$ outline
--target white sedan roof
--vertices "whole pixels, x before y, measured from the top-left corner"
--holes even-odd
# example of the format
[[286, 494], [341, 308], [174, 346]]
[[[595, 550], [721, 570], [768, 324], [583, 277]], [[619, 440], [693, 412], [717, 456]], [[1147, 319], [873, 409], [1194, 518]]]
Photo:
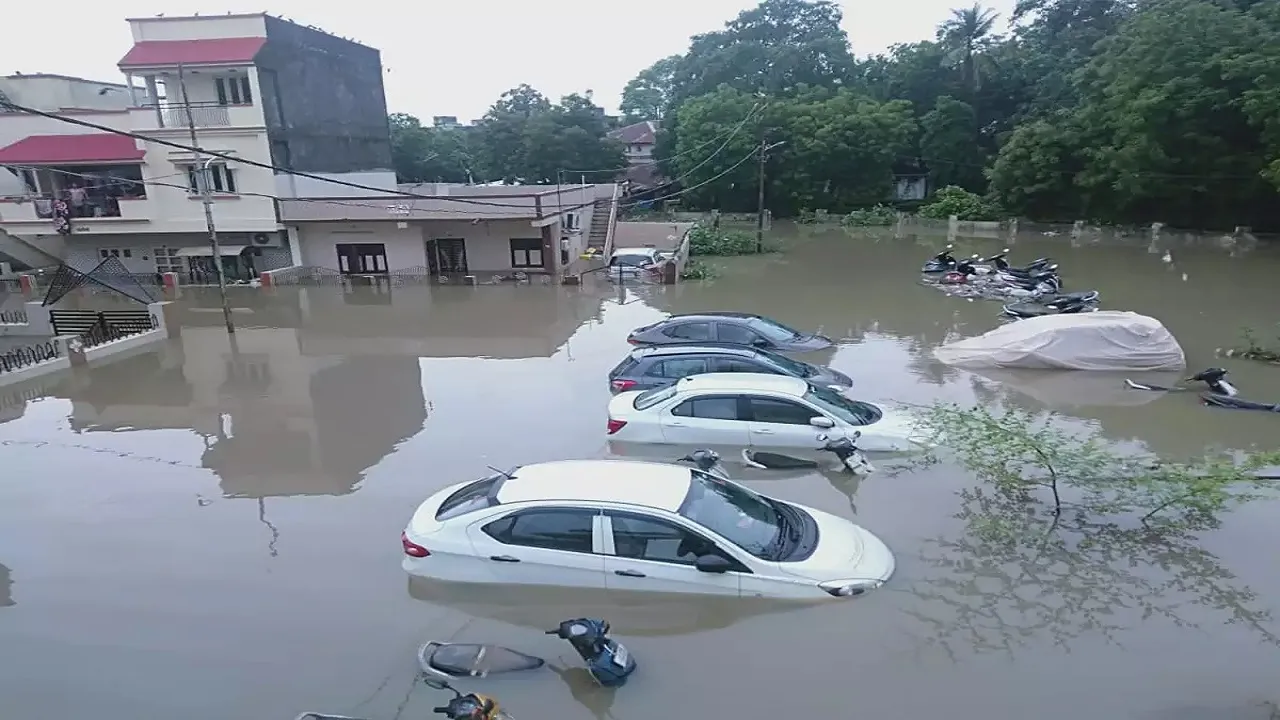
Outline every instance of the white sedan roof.
[[565, 460], [521, 466], [514, 473], [514, 478], [503, 483], [497, 497], [500, 504], [554, 500], [620, 503], [676, 511], [688, 493], [692, 475], [690, 468], [672, 464], [619, 460]]
[[682, 392], [752, 392], [757, 391], [777, 393], [797, 397], [803, 396], [809, 390], [809, 383], [805, 380], [788, 376], [759, 373], [710, 373], [684, 377], [677, 381], [677, 391]]

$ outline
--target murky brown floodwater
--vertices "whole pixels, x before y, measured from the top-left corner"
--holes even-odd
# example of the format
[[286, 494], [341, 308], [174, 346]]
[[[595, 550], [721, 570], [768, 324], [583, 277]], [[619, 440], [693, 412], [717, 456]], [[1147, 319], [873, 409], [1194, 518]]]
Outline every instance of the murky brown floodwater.
[[[1106, 380], [1023, 374], [986, 378], [936, 366], [925, 353], [949, 335], [976, 333], [994, 326], [998, 304], [954, 299], [917, 284], [917, 268], [942, 240], [852, 238], [838, 231], [809, 231], [784, 256], [722, 261], [723, 275], [711, 283], [623, 290], [547, 287], [395, 287], [388, 293], [321, 288], [235, 291], [237, 342], [229, 346], [213, 294], [189, 290], [180, 302], [186, 328], [168, 347], [44, 385], [0, 390], [0, 715], [9, 720], [64, 718], [287, 719], [308, 708], [377, 718], [426, 717], [435, 698], [421, 687], [407, 700], [414, 648], [425, 639], [493, 640], [578, 666], [568, 647], [538, 629], [578, 613], [600, 613], [641, 659], [641, 671], [617, 694], [594, 689], [579, 670], [484, 680], [518, 718], [799, 717], [1128, 718], [1262, 718], [1261, 701], [1280, 700], [1280, 625], [1266, 613], [1280, 605], [1275, 503], [1239, 509], [1196, 550], [1120, 546], [1065, 554], [1033, 564], [1035, 549], [988, 548], [961, 528], [963, 474], [947, 467], [898, 477], [751, 479], [756, 488], [859, 519], [898, 554], [899, 573], [884, 590], [852, 602], [800, 607], [679, 597], [635, 598], [550, 590], [480, 590], [407, 583], [396, 537], [417, 503], [432, 491], [497, 466], [604, 454], [605, 373], [627, 349], [625, 333], [668, 312], [713, 309], [755, 310], [844, 340], [822, 358], [853, 377], [860, 397], [918, 402], [941, 398], [1048, 405], [1121, 439], [1171, 454], [1277, 444], [1280, 416], [1203, 409], [1191, 397], [1125, 393]], [[1106, 307], [1143, 311], [1164, 320], [1186, 348], [1191, 366], [1226, 364], [1245, 398], [1280, 399], [1280, 369], [1213, 359], [1212, 349], [1234, 343], [1239, 326], [1274, 324], [1279, 252], [1175, 247], [1173, 269], [1142, 244], [1072, 248], [1066, 238], [1033, 238], [1017, 244], [1015, 261], [1052, 253], [1073, 289], [1099, 288]]]

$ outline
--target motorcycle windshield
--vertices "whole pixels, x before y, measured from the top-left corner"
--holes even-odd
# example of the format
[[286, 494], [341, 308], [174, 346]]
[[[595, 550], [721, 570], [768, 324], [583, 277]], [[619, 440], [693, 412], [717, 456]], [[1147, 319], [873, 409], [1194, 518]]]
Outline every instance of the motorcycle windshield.
[[500, 646], [476, 644], [446, 644], [428, 643], [419, 654], [425, 666], [423, 669], [455, 677], [478, 676], [541, 668], [545, 663], [543, 659]]

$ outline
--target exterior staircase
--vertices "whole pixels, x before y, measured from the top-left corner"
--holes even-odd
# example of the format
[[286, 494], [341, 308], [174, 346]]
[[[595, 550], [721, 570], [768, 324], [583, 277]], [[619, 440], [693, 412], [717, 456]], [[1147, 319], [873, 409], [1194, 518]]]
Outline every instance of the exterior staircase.
[[46, 238], [47, 243], [54, 252], [39, 247], [22, 238], [0, 230], [0, 259], [13, 264], [16, 269], [32, 269], [58, 265], [63, 261], [56, 253], [65, 247], [61, 236]]
[[605, 251], [610, 231], [610, 221], [614, 199], [605, 198], [596, 200], [593, 207], [590, 229], [587, 241], [587, 247], [601, 253]]

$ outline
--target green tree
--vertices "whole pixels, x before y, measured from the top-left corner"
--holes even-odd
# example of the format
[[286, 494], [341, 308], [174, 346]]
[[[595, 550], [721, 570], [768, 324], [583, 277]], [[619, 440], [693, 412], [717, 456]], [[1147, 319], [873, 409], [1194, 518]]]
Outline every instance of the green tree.
[[[480, 122], [477, 129], [478, 151], [483, 157], [486, 176], [508, 182], [551, 183], [559, 181], [565, 171], [593, 171], [626, 166], [621, 146], [606, 136], [609, 128], [602, 108], [594, 104], [590, 92], [567, 95], [555, 106], [537, 91], [525, 84], [504, 93]], [[591, 179], [597, 181], [608, 178], [595, 171]]]
[[931, 187], [938, 188], [953, 185], [978, 193], [985, 191], [986, 181], [983, 172], [986, 162], [985, 154], [976, 142], [979, 135], [976, 114], [971, 105], [948, 96], [937, 98], [932, 110], [921, 118], [920, 155], [929, 169]]
[[679, 54], [661, 59], [642, 71], [625, 86], [622, 93], [619, 109], [630, 123], [645, 120], [661, 120], [666, 111], [671, 100], [676, 73], [683, 58]]
[[938, 40], [948, 50], [943, 61], [960, 70], [963, 83], [974, 93], [981, 87], [990, 60], [984, 52], [992, 42], [992, 33], [998, 14], [975, 3], [972, 7], [952, 10], [952, 15], [938, 28]]

